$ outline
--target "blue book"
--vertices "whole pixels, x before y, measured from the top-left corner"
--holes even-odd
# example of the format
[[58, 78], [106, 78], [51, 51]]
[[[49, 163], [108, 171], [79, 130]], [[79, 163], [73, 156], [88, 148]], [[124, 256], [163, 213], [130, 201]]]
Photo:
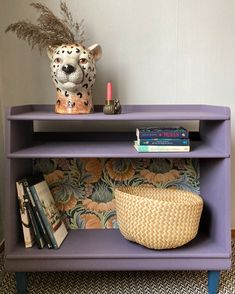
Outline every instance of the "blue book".
[[189, 131], [184, 128], [179, 126], [175, 127], [141, 127], [136, 129], [137, 140], [138, 139], [144, 139], [163, 138], [175, 138], [188, 139], [189, 137]]

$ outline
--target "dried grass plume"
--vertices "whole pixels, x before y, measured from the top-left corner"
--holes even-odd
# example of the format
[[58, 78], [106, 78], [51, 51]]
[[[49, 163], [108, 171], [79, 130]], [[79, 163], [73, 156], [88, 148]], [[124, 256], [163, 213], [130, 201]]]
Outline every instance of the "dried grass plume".
[[64, 44], [72, 44], [77, 43], [82, 44], [84, 40], [83, 19], [80, 23], [74, 22], [72, 15], [67, 6], [65, 2], [61, 1], [60, 6], [61, 19], [55, 16], [49, 8], [42, 4], [37, 2], [29, 4], [39, 12], [39, 16], [37, 20], [37, 25], [27, 21], [19, 21], [15, 23], [9, 25], [5, 31], [6, 32], [10, 31], [15, 32], [17, 37], [28, 42], [32, 49], [37, 46], [40, 51], [49, 47], [50, 46], [58, 46]]

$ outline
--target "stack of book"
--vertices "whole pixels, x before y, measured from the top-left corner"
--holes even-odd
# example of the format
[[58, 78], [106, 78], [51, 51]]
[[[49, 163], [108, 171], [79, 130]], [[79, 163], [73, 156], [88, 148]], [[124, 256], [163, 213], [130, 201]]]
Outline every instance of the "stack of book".
[[67, 229], [55, 204], [55, 202], [47, 183], [42, 176], [36, 176], [22, 179], [16, 182], [17, 194], [19, 202], [21, 221], [23, 229], [24, 242], [26, 248], [32, 247], [35, 242], [39, 248], [43, 248], [46, 246], [49, 248], [59, 248], [68, 233]]
[[141, 128], [137, 128], [136, 131], [137, 140], [134, 142], [134, 146], [138, 152], [190, 152], [190, 145], [189, 134], [188, 130], [182, 127], [143, 127]]

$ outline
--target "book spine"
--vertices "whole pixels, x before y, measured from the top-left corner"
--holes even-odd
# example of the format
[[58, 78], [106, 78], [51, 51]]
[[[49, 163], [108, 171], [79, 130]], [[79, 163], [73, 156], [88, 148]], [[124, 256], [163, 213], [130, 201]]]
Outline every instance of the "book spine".
[[152, 132], [142, 133], [141, 131], [137, 137], [140, 139], [145, 139], [162, 138], [182, 138], [180, 139], [188, 138], [189, 135], [184, 133], [172, 132], [173, 133], [167, 132], [168, 133], [162, 132]]
[[27, 198], [25, 201], [26, 208], [28, 212], [32, 226], [34, 232], [37, 245], [39, 249], [41, 249], [45, 246], [45, 242], [42, 235], [40, 231], [34, 214], [31, 206]]
[[52, 248], [53, 246], [51, 245], [53, 245], [49, 237], [49, 235], [46, 230], [46, 227], [43, 221], [42, 217], [40, 213], [40, 211], [32, 194], [31, 191], [29, 184], [27, 180], [28, 179], [24, 179], [23, 181], [26, 192], [26, 194], [29, 200], [35, 215], [36, 221], [42, 233], [43, 237], [47, 244], [48, 248]]
[[153, 146], [157, 145], [162, 146], [188, 146], [190, 142], [189, 139], [167, 138], [156, 138], [154, 139], [139, 139], [138, 142], [139, 145]]
[[138, 152], [189, 152], [190, 150], [190, 146], [155, 146], [147, 146], [135, 144], [134, 146]]
[[59, 247], [56, 240], [54, 236], [53, 230], [48, 220], [43, 208], [40, 200], [37, 194], [36, 190], [34, 186], [31, 186], [30, 189], [32, 193], [32, 195], [35, 201], [35, 203], [39, 211], [41, 217], [44, 224], [49, 237], [52, 245], [56, 250]]
[[17, 195], [19, 204], [19, 209], [21, 220], [23, 232], [24, 240], [25, 247], [28, 248], [32, 247], [35, 241], [35, 239], [33, 227], [29, 214], [27, 210], [27, 207], [24, 196], [24, 188], [22, 183], [20, 182], [16, 182]]
[[160, 129], [158, 130], [156, 129], [152, 131], [150, 130], [146, 131], [137, 129], [136, 132], [136, 134], [138, 139], [144, 139], [163, 138], [171, 138], [188, 139], [189, 137], [189, 132], [186, 130], [179, 129], [165, 130]]

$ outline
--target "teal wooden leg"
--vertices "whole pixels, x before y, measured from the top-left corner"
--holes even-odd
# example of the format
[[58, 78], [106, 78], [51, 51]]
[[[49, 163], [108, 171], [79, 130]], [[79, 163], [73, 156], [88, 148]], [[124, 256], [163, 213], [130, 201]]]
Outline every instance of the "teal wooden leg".
[[17, 272], [15, 273], [16, 281], [17, 294], [27, 294], [27, 276], [25, 272]]
[[208, 271], [208, 293], [211, 294], [217, 294], [218, 292], [220, 277], [220, 271]]

